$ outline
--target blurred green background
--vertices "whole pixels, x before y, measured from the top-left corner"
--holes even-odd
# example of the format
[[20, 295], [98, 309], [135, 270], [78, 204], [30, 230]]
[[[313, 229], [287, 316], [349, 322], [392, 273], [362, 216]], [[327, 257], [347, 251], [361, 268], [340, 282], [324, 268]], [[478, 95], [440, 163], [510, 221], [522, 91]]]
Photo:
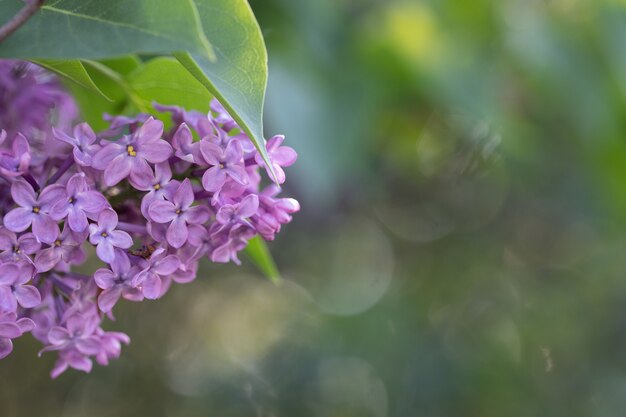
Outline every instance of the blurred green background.
[[284, 133], [300, 155], [298, 163], [289, 169], [287, 193], [299, 199], [304, 209], [270, 246], [287, 281], [277, 288], [248, 265], [241, 267], [206, 265], [198, 281], [174, 288], [162, 301], [123, 304], [110, 327], [127, 332], [133, 340], [120, 359], [87, 375], [70, 371], [54, 382], [48, 379], [54, 355], [35, 359], [39, 345], [27, 336], [17, 341], [14, 354], [0, 363], [0, 416], [221, 416], [293, 417], [620, 416], [626, 406], [626, 0], [571, 0], [255, 0], [250, 2], [263, 30], [270, 56], [270, 79], [266, 109], [266, 134]]

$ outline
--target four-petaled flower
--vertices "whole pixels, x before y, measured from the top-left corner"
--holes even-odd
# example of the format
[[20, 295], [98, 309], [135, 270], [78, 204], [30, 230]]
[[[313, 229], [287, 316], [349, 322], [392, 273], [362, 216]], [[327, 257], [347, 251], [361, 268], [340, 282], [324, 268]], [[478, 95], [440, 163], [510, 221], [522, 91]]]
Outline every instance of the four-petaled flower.
[[63, 195], [65, 191], [63, 186], [58, 184], [51, 185], [43, 189], [38, 197], [31, 185], [22, 179], [18, 179], [11, 185], [11, 195], [13, 199], [20, 207], [13, 209], [4, 216], [4, 224], [6, 228], [14, 232], [20, 232], [25, 231], [32, 223], [32, 229], [33, 233], [39, 241], [46, 243], [53, 243], [60, 231], [57, 222], [50, 217], [49, 212], [53, 204], [57, 202]]
[[85, 258], [85, 254], [80, 244], [86, 239], [80, 235], [86, 235], [86, 231], [79, 233], [73, 232], [66, 224], [62, 233], [49, 247], [39, 251], [35, 257], [34, 262], [38, 272], [46, 272], [52, 269], [62, 260], [69, 264], [77, 264], [82, 262]]
[[253, 227], [248, 219], [250, 217], [256, 214], [259, 207], [259, 198], [254, 194], [249, 194], [237, 204], [225, 204], [217, 211], [216, 218], [217, 222], [222, 225], [217, 231], [221, 231], [225, 227], [239, 223], [252, 227]]
[[174, 273], [179, 268], [180, 262], [179, 258], [174, 255], [168, 255], [164, 248], [159, 248], [153, 253], [149, 259], [143, 261], [143, 268], [132, 280], [132, 287], [141, 287], [144, 296], [149, 299], [156, 299], [161, 296], [163, 284], [162, 279], [169, 279], [168, 276]]
[[[13, 141], [12, 148], [12, 152], [10, 153], [0, 152], [0, 174], [10, 178], [14, 178], [28, 172], [28, 168], [31, 160], [30, 146], [26, 138], [22, 134], [18, 134]], [[6, 132], [2, 130], [3, 136], [0, 133], [0, 137], [6, 137]]]
[[35, 326], [35, 323], [29, 318], [24, 318], [17, 319], [16, 313], [12, 312], [7, 313], [0, 311], [0, 360], [10, 354], [13, 348], [12, 339], [16, 338], [27, 332], [32, 330]]
[[209, 208], [201, 205], [195, 206], [191, 206], [194, 201], [194, 194], [190, 180], [187, 177], [179, 186], [173, 195], [171, 201], [155, 201], [149, 207], [149, 214], [151, 219], [158, 223], [169, 223], [166, 234], [167, 242], [172, 246], [176, 248], [182, 247], [187, 240], [188, 236], [188, 224], [201, 224], [207, 221], [211, 214]]
[[150, 163], [160, 163], [166, 161], [173, 153], [171, 145], [161, 138], [163, 133], [163, 125], [161, 121], [150, 118], [134, 133], [130, 136], [126, 136], [115, 142], [108, 143], [95, 154], [93, 167], [104, 170], [104, 183], [108, 186], [112, 186], [129, 176], [134, 180], [142, 176], [149, 176], [151, 172]]
[[18, 237], [14, 233], [3, 227], [0, 227], [0, 260], [4, 262], [25, 263], [30, 263], [32, 262], [28, 255], [31, 255], [37, 252], [40, 248], [41, 244], [32, 233], [25, 233]]
[[84, 173], [78, 173], [69, 178], [65, 189], [66, 195], [59, 201], [53, 205], [50, 211], [50, 216], [57, 221], [67, 217], [69, 227], [75, 232], [82, 232], [88, 228], [88, 215], [94, 218], [103, 210], [109, 206], [108, 200], [99, 192], [89, 189]]
[[[267, 143], [266, 149], [271, 163], [272, 168], [276, 176], [276, 179], [279, 184], [284, 184], [286, 177], [282, 167], [287, 167], [295, 163], [297, 159], [297, 154], [291, 147], [285, 146], [281, 146], [285, 138], [283, 135], [274, 135]], [[271, 174], [260, 154], [255, 154], [255, 161], [261, 166], [265, 166], [270, 176]]]
[[119, 253], [115, 258], [111, 264], [111, 269], [103, 268], [97, 270], [94, 275], [95, 281], [99, 288], [103, 289], [98, 298], [98, 305], [103, 312], [110, 312], [121, 296], [126, 299], [134, 301], [141, 301], [143, 297], [142, 293], [139, 289], [132, 286], [131, 281], [140, 271], [138, 267], [132, 266], [127, 255], [123, 253]]
[[153, 175], [150, 169], [150, 175], [146, 176], [143, 175], [137, 178], [132, 182], [134, 187], [142, 191], [147, 191], [147, 192], [142, 199], [140, 209], [142, 214], [148, 219], [150, 220], [148, 208], [152, 202], [162, 200], [171, 195], [178, 188], [179, 182], [175, 180], [172, 182], [172, 172], [169, 163], [161, 163], [155, 165], [155, 171]]
[[107, 208], [100, 213], [97, 224], [90, 224], [89, 229], [90, 235], [89, 240], [92, 244], [97, 245], [96, 249], [96, 253], [101, 260], [107, 263], [111, 263], [115, 258], [115, 248], [127, 249], [131, 247], [133, 243], [132, 239], [128, 233], [120, 230], [115, 230], [118, 223], [118, 218], [117, 214], [114, 210]]
[[214, 192], [220, 191], [227, 179], [231, 178], [240, 185], [246, 185], [248, 182], [248, 177], [243, 163], [241, 146], [237, 140], [233, 140], [229, 142], [225, 150], [218, 145], [207, 140], [202, 140], [199, 145], [202, 157], [211, 167], [204, 172], [202, 179], [202, 185], [207, 191]]
[[101, 148], [96, 143], [96, 135], [90, 126], [86, 123], [81, 123], [74, 128], [73, 137], [68, 135], [62, 131], [53, 128], [54, 135], [57, 139], [70, 145], [73, 147], [73, 156], [77, 164], [84, 166], [92, 166], [94, 154]]
[[30, 308], [35, 307], [41, 303], [41, 296], [37, 288], [31, 285], [25, 285], [31, 278], [31, 268], [21, 268], [20, 265], [12, 263], [0, 264], [0, 310], [7, 312], [16, 312], [18, 304], [25, 308]]
[[73, 314], [67, 320], [66, 327], [58, 326], [52, 327], [48, 334], [48, 339], [50, 345], [41, 350], [40, 354], [47, 351], [76, 349], [80, 353], [84, 355], [96, 355], [101, 351], [100, 338], [94, 334], [98, 324], [97, 316], [89, 316], [85, 317], [78, 314]]

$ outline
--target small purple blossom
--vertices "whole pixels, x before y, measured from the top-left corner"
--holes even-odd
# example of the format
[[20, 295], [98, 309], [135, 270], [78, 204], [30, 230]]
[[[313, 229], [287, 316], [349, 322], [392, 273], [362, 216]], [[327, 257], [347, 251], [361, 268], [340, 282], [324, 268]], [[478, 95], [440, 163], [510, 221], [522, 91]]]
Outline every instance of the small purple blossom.
[[[0, 174], [1, 174], [8, 178], [14, 178], [28, 172], [31, 159], [30, 146], [27, 139], [20, 133], [18, 133], [13, 141], [11, 152], [0, 152]], [[4, 135], [3, 138], [6, 138], [6, 131], [1, 131]]]
[[132, 266], [128, 257], [123, 253], [117, 255], [110, 265], [110, 269], [104, 268], [99, 269], [95, 272], [94, 277], [96, 284], [103, 290], [98, 297], [98, 306], [104, 312], [109, 312], [121, 297], [134, 301], [140, 301], [144, 298], [142, 292], [131, 284], [132, 280], [140, 271], [138, 266]]
[[97, 191], [89, 189], [85, 174], [81, 173], [77, 173], [70, 177], [65, 188], [65, 194], [62, 199], [51, 207], [50, 214], [53, 219], [58, 221], [67, 218], [69, 226], [74, 232], [82, 232], [88, 228], [88, 217], [96, 217], [109, 205], [105, 197]]
[[0, 360], [10, 354], [13, 348], [12, 340], [31, 330], [35, 327], [35, 323], [31, 319], [22, 317], [18, 319], [16, 313], [12, 312], [4, 312], [0, 311]]
[[170, 165], [167, 163], [160, 163], [155, 165], [155, 171], [153, 175], [150, 171], [150, 175], [137, 177], [133, 183], [133, 185], [136, 189], [147, 192], [142, 199], [140, 208], [142, 215], [146, 218], [150, 219], [149, 215], [148, 208], [152, 202], [164, 200], [167, 195], [171, 195], [177, 189], [179, 184], [178, 181], [172, 181], [172, 173]]
[[53, 204], [63, 196], [64, 190], [63, 186], [56, 184], [51, 185], [47, 187], [37, 196], [31, 185], [24, 180], [18, 179], [13, 184], [11, 188], [11, 195], [13, 199], [20, 207], [16, 208], [12, 210], [4, 216], [4, 224], [6, 228], [14, 232], [22, 232], [32, 225], [32, 231], [36, 238], [42, 242], [47, 243], [52, 243], [56, 238], [60, 231], [57, 223], [50, 217], [49, 212]]
[[232, 141], [227, 145], [226, 149], [222, 149], [219, 145], [206, 140], [200, 141], [200, 150], [203, 157], [208, 164], [212, 165], [203, 175], [202, 180], [202, 184], [206, 191], [216, 192], [220, 191], [229, 178], [242, 185], [248, 184], [248, 177], [243, 163], [241, 146], [238, 141]]
[[73, 137], [66, 134], [65, 132], [53, 129], [54, 136], [59, 140], [72, 146], [73, 157], [77, 164], [84, 166], [92, 166], [94, 154], [101, 148], [96, 143], [96, 135], [90, 126], [86, 123], [81, 123], [74, 128]]
[[32, 233], [25, 233], [18, 237], [14, 233], [3, 227], [0, 227], [0, 261], [4, 262], [25, 263], [30, 263], [31, 261], [28, 255], [33, 255], [41, 248], [41, 244]]
[[27, 308], [31, 308], [35, 307], [41, 303], [41, 295], [35, 286], [25, 284], [31, 279], [31, 273], [30, 269], [26, 269], [17, 264], [9, 263], [0, 265], [0, 310], [6, 312], [16, 312], [18, 304], [22, 307]]
[[156, 201], [152, 203], [149, 208], [150, 219], [158, 223], [165, 223], [169, 224], [166, 234], [166, 237], [169, 244], [176, 248], [180, 248], [187, 240], [188, 236], [188, 224], [201, 224], [207, 221], [210, 216], [210, 210], [205, 206], [191, 206], [194, 201], [194, 193], [189, 179], [185, 179], [174, 193], [170, 201]]
[[107, 186], [114, 186], [129, 175], [134, 179], [149, 175], [151, 170], [150, 163], [160, 163], [166, 161], [173, 152], [171, 145], [161, 138], [163, 133], [163, 125], [161, 121], [150, 118], [133, 134], [117, 141], [106, 144], [94, 157], [94, 167], [98, 169], [104, 169], [104, 181]]
[[49, 271], [62, 261], [68, 264], [79, 264], [83, 262], [85, 258], [85, 254], [82, 248], [82, 244], [86, 239], [87, 233], [77, 233], [72, 231], [66, 224], [65, 228], [58, 238], [48, 247], [38, 252], [34, 260], [35, 267], [39, 273]]
[[[278, 183], [281, 184], [285, 182], [286, 178], [284, 170], [281, 168], [290, 166], [296, 162], [297, 156], [296, 152], [292, 148], [285, 146], [281, 146], [285, 138], [283, 135], [275, 135], [267, 143], [267, 151], [273, 170], [276, 175]], [[255, 154], [255, 161], [261, 166], [265, 166], [262, 156], [259, 154]], [[271, 175], [269, 171], [267, 175]]]
[[161, 248], [156, 250], [149, 259], [141, 262], [143, 269], [132, 279], [132, 287], [141, 287], [145, 297], [149, 299], [155, 299], [160, 297], [163, 285], [163, 280], [167, 279], [167, 276], [173, 273], [179, 268], [180, 262], [179, 258], [174, 255], [168, 255], [167, 251]]
[[128, 233], [116, 229], [118, 222], [118, 217], [116, 212], [111, 209], [105, 209], [99, 214], [97, 225], [92, 223], [89, 227], [89, 242], [97, 246], [96, 253], [101, 260], [107, 263], [113, 262], [115, 255], [115, 248], [127, 249], [131, 247], [133, 243], [132, 239]]

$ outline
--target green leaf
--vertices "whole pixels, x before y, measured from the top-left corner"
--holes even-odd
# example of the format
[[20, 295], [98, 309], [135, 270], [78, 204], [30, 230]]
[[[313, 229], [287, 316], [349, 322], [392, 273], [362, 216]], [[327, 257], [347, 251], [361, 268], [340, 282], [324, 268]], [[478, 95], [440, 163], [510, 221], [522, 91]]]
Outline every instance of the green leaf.
[[212, 96], [195, 77], [190, 74], [177, 60], [170, 57], [159, 57], [149, 61], [128, 76], [128, 83], [138, 98], [148, 107], [155, 101], [160, 104], [174, 105], [203, 112], [208, 112]]
[[[88, 58], [93, 59], [139, 53], [168, 53], [175, 50], [188, 50], [209, 60], [214, 59], [214, 53], [210, 43], [204, 33], [195, 3], [191, 0], [111, 0], [92, 1], [82, 0], [51, 0], [44, 3], [40, 10], [22, 27], [0, 44], [0, 56], [13, 58], [36, 59], [50, 58], [55, 59]], [[24, 5], [23, 0], [0, 0], [0, 24], [9, 20]]]
[[266, 163], [271, 167], [264, 143], [263, 124], [263, 107], [267, 78], [267, 56], [262, 34], [248, 3], [244, 0], [215, 0], [209, 1], [193, 0], [197, 7], [207, 38], [211, 40], [217, 58], [213, 62], [202, 55], [192, 52], [178, 52], [173, 55], [226, 107], [242, 129], [246, 132], [261, 154]]
[[81, 115], [82, 119], [91, 125], [96, 131], [104, 129], [108, 127], [108, 123], [103, 120], [103, 113], [116, 114], [121, 114], [139, 107], [133, 101], [133, 95], [122, 75], [105, 64], [96, 61], [84, 60], [83, 65], [90, 77], [100, 90], [104, 92], [112, 100], [107, 100], [92, 90], [79, 86], [75, 83], [65, 83], [78, 103], [81, 110]]
[[91, 90], [99, 94], [107, 100], [112, 102], [112, 99], [103, 93], [93, 80], [85, 68], [80, 60], [33, 60], [33, 62], [89, 90]]
[[119, 74], [124, 76], [128, 75], [139, 68], [142, 64], [141, 60], [135, 55], [127, 55], [127, 56], [111, 58], [104, 59], [97, 61]]
[[257, 267], [264, 274], [273, 282], [278, 284], [282, 279], [265, 241], [260, 236], [256, 236], [250, 240], [247, 246], [244, 250], [244, 252]]

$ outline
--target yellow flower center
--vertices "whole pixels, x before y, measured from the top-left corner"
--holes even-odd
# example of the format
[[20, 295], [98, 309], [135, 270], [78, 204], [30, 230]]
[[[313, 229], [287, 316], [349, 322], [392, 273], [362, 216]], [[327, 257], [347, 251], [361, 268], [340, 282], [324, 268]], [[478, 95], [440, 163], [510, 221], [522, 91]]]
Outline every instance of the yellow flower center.
[[132, 145], [128, 145], [127, 148], [127, 152], [129, 156], [134, 157], [138, 154], [137, 153]]
[[35, 206], [35, 207], [32, 208], [32, 212], [37, 214], [38, 213], [40, 212], [40, 208]]

